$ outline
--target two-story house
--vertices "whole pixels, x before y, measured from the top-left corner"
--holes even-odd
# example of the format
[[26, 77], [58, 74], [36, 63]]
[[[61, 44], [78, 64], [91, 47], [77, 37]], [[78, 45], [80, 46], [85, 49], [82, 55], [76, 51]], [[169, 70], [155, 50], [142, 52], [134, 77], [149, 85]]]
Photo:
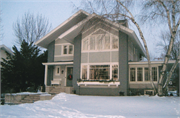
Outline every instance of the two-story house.
[[[117, 95], [122, 94], [126, 95], [133, 94], [143, 94], [149, 91], [153, 91], [150, 80], [148, 78], [148, 66], [147, 62], [140, 62], [142, 57], [145, 57], [145, 51], [134, 31], [128, 28], [127, 20], [117, 21], [115, 22], [108, 19], [102, 17], [96, 14], [90, 14], [84, 11], [80, 10], [68, 19], [34, 44], [48, 49], [48, 62], [42, 64], [45, 65], [45, 78], [44, 82], [46, 87], [46, 91], [49, 92], [54, 88], [62, 89], [64, 92], [71, 93], [73, 92], [77, 94], [84, 95]], [[152, 69], [153, 79], [156, 86], [159, 76], [160, 67], [162, 62], [152, 62]]]

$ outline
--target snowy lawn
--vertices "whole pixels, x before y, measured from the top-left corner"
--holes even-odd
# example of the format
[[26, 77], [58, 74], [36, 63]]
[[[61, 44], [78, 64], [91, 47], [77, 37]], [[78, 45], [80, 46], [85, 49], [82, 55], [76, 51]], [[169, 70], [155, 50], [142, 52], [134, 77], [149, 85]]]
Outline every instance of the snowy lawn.
[[42, 101], [38, 101], [34, 103], [23, 104], [17, 105], [1, 105], [0, 108], [0, 117], [3, 118], [14, 118], [12, 117], [23, 118], [27, 117], [30, 118], [65, 118], [118, 118], [154, 118], [158, 117], [167, 118], [180, 118], [180, 98], [178, 97], [159, 97], [155, 96], [151, 97], [145, 96], [126, 97], [128, 96], [122, 97], [118, 97], [120, 96], [115, 97], [99, 96], [81, 96], [70, 94], [61, 93], [57, 95], [51, 100]]

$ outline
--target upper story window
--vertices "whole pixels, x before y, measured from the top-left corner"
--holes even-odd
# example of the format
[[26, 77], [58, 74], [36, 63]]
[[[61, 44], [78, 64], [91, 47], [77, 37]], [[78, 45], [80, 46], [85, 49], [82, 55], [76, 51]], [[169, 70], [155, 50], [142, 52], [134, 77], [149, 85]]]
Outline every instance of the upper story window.
[[69, 53], [69, 55], [73, 54], [74, 49], [73, 46], [74, 45], [65, 45], [61, 46], [63, 47], [63, 55], [68, 55]]
[[82, 51], [88, 51], [103, 50], [109, 50], [113, 49], [114, 50], [118, 49], [119, 43], [118, 37], [107, 33], [108, 34], [99, 34], [91, 35], [86, 38], [85, 37], [82, 41]]

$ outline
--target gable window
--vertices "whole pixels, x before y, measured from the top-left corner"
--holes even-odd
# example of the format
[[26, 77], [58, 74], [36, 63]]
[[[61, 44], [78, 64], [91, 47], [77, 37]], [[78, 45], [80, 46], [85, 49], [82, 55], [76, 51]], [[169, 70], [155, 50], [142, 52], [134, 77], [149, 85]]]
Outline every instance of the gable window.
[[83, 50], [88, 50], [88, 38], [84, 40], [83, 41]]
[[98, 35], [97, 38], [97, 49], [99, 50], [103, 49], [103, 39], [101, 35]]
[[105, 36], [105, 40], [104, 43], [105, 41], [104, 49], [110, 49], [110, 39], [109, 35], [107, 36]]
[[69, 53], [69, 55], [73, 54], [73, 45], [64, 45], [63, 48], [63, 55], [68, 55]]
[[135, 75], [136, 77], [135, 72], [135, 68], [130, 68], [130, 81], [135, 81]]
[[118, 37], [113, 35], [109, 33], [105, 34], [95, 34], [91, 35], [86, 38], [85, 37], [82, 41], [82, 51], [94, 51], [99, 50], [101, 51], [106, 50], [106, 51], [111, 49], [116, 50], [118, 49], [119, 41]]
[[91, 36], [90, 39], [90, 50], [95, 50], [95, 36]]
[[118, 49], [118, 38], [114, 37], [112, 39], [112, 49]]

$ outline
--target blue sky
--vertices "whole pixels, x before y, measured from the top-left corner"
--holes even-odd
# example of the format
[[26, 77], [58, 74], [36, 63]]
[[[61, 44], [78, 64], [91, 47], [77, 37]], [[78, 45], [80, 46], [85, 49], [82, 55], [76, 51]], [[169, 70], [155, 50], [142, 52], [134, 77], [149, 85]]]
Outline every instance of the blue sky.
[[38, 14], [38, 13], [43, 15], [49, 19], [49, 23], [53, 24], [52, 25], [52, 29], [58, 26], [76, 12], [74, 9], [73, 4], [77, 5], [78, 6], [80, 2], [81, 1], [75, 0], [1, 0], [0, 3], [0, 7], [2, 11], [2, 16], [1, 14], [3, 29], [2, 31], [4, 35], [2, 40], [1, 43], [1, 44], [5, 44], [6, 46], [10, 48], [14, 45], [16, 45], [15, 40], [16, 38], [14, 34], [13, 28], [13, 24], [18, 18], [21, 19], [25, 12], [29, 12], [31, 13]]
[[[0, 43], [3, 44], [4, 44], [11, 49], [13, 45], [17, 45], [16, 44], [15, 42], [16, 38], [13, 31], [13, 24], [18, 18], [21, 19], [25, 12], [28, 12], [36, 14], [34, 15], [38, 14], [38, 13], [43, 15], [49, 19], [49, 23], [53, 24], [52, 25], [52, 29], [58, 26], [59, 25], [71, 16], [76, 12], [74, 5], [79, 6], [80, 6], [81, 0], [0, 0], [0, 7], [2, 11], [1, 18], [2, 18], [3, 32], [4, 36]], [[150, 51], [153, 55], [157, 55], [155, 40], [154, 37], [156, 37], [157, 32], [157, 29], [148, 29], [146, 26], [142, 28], [143, 31], [147, 41], [148, 47]], [[131, 26], [130, 27], [131, 29], [135, 29], [135, 27]], [[139, 35], [137, 32], [137, 36], [139, 37]], [[156, 32], [156, 33], [153, 34], [153, 32]]]

